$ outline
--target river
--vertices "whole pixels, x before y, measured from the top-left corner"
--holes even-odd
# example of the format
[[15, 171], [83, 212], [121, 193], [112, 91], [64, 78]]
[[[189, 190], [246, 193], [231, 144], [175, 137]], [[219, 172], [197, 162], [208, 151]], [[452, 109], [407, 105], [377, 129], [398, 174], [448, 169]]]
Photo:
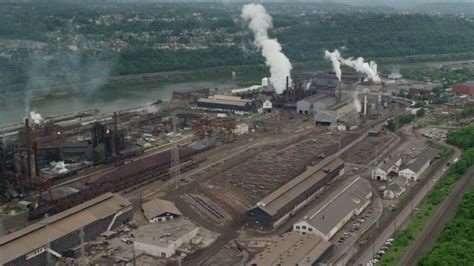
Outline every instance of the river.
[[[97, 108], [102, 112], [108, 112], [135, 107], [142, 106], [157, 101], [158, 99], [167, 100], [171, 98], [173, 90], [180, 91], [195, 88], [211, 88], [226, 89], [236, 87], [238, 83], [228, 78], [217, 78], [214, 80], [200, 80], [177, 83], [165, 83], [152, 86], [139, 86], [131, 88], [109, 89], [99, 89], [92, 93], [86, 94], [70, 93], [62, 95], [37, 98], [31, 101], [30, 108], [40, 113], [43, 117], [47, 116], [51, 116], [80, 111], [93, 108]], [[25, 101], [24, 97], [16, 96], [0, 96], [9, 98], [3, 98], [0, 105], [0, 125], [16, 123], [21, 122], [25, 115]]]
[[[60, 96], [38, 98], [32, 101], [30, 105], [32, 110], [39, 112], [44, 116], [51, 116], [80, 111], [93, 108], [97, 108], [102, 112], [108, 112], [135, 107], [142, 106], [157, 101], [158, 99], [165, 100], [170, 99], [173, 91], [176, 90], [180, 91], [195, 88], [211, 88], [226, 89], [236, 87], [238, 83], [253, 80], [259, 80], [263, 77], [262, 73], [247, 73], [249, 74], [238, 75], [238, 81], [234, 81], [228, 76], [217, 76], [209, 78], [183, 82], [169, 83], [158, 83], [153, 86], [137, 86], [132, 88], [104, 89], [99, 89], [92, 93], [84, 94], [71, 93]], [[8, 96], [0, 95], [0, 107], [0, 126], [3, 125], [21, 122], [25, 115], [25, 99], [21, 96]], [[474, 60], [463, 60], [461, 61], [428, 62], [405, 64], [386, 64], [380, 67], [387, 69], [402, 67], [431, 67], [446, 64], [463, 64], [468, 63], [473, 64]], [[322, 68], [309, 68], [304, 70], [307, 75], [315, 73]]]

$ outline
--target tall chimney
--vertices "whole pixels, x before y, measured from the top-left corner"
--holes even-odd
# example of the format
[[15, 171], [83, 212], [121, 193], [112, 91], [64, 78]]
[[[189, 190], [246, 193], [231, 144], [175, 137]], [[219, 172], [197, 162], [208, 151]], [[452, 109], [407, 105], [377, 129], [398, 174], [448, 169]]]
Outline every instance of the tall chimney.
[[113, 115], [113, 120], [114, 126], [112, 134], [112, 152], [113, 156], [116, 156], [117, 152], [116, 148], [117, 136], [117, 114], [115, 111]]
[[289, 91], [289, 78], [287, 75], [286, 80], [286, 90]]
[[341, 101], [342, 99], [341, 84], [342, 83], [338, 81], [337, 83], [338, 95], [338, 101]]
[[26, 143], [27, 161], [27, 176], [33, 176], [32, 165], [33, 154], [32, 153], [32, 147], [31, 136], [30, 132], [29, 119], [27, 118], [25, 118], [24, 122], [26, 139]]
[[367, 99], [368, 97], [366, 92], [364, 95], [364, 115], [367, 115]]

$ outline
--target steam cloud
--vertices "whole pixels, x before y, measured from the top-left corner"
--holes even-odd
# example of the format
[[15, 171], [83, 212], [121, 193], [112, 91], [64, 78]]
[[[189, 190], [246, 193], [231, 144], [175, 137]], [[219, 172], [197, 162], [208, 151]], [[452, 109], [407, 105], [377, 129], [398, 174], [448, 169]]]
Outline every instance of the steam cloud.
[[378, 74], [374, 70], [369, 63], [365, 62], [364, 58], [360, 57], [356, 59], [351, 58], [345, 59], [341, 56], [339, 51], [337, 49], [332, 52], [325, 50], [325, 58], [331, 61], [333, 66], [334, 71], [339, 81], [341, 80], [341, 65], [345, 65], [350, 67], [360, 73], [366, 74], [369, 79], [375, 82], [380, 82], [381, 80]]
[[354, 69], [358, 72], [366, 74], [368, 78], [375, 82], [380, 82], [381, 80], [377, 73], [376, 73], [368, 63], [364, 61], [364, 58], [360, 57], [354, 60], [353, 58], [346, 59], [342, 62], [346, 65]]
[[53, 52], [44, 57], [40, 53], [32, 52], [29, 54], [30, 62], [27, 70], [28, 80], [24, 93], [25, 111], [25, 117], [28, 117], [32, 108], [32, 102], [36, 96], [47, 96], [52, 93], [57, 92], [78, 93], [82, 95], [91, 95], [104, 85], [110, 75], [111, 67], [113, 63], [87, 54], [83, 50], [69, 49], [71, 50]]
[[255, 46], [259, 49], [266, 60], [266, 65], [270, 67], [271, 78], [270, 79], [275, 89], [277, 94], [281, 94], [286, 88], [286, 77], [290, 77], [289, 81], [291, 85], [291, 75], [292, 65], [288, 58], [281, 52], [282, 48], [278, 41], [275, 39], [269, 39], [268, 34], [268, 29], [272, 27], [272, 18], [261, 4], [248, 4], [243, 7], [241, 17], [250, 25], [248, 25], [254, 34], [255, 41], [254, 42]]
[[52, 169], [55, 173], [59, 174], [63, 174], [69, 172], [69, 171], [66, 166], [64, 162], [65, 161], [61, 161], [57, 162], [53, 161], [49, 164], [54, 168]]
[[358, 94], [359, 96], [359, 91], [357, 90], [352, 94], [353, 102], [354, 106], [358, 113], [360, 113], [362, 110], [362, 105], [361, 103]]
[[337, 49], [332, 52], [329, 52], [327, 49], [325, 52], [325, 58], [331, 61], [333, 66], [333, 69], [339, 81], [341, 81], [341, 73], [342, 75], [341, 66], [341, 61], [343, 60], [341, 56], [339, 51]]
[[40, 113], [39, 113], [35, 111], [31, 111], [29, 114], [31, 119], [35, 124], [40, 125], [43, 120], [43, 119]]

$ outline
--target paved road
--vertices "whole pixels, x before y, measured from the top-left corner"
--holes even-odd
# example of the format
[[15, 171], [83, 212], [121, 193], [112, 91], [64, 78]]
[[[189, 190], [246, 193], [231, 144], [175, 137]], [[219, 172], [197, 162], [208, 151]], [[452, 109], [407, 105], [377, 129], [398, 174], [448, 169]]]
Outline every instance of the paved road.
[[[379, 250], [383, 245], [385, 241], [393, 236], [395, 230], [399, 230], [409, 219], [413, 212], [413, 208], [419, 205], [429, 192], [439, 180], [444, 173], [444, 171], [437, 171], [434, 176], [430, 177], [431, 181], [426, 183], [418, 192], [412, 201], [408, 203], [400, 213], [389, 223], [378, 237], [374, 240], [373, 244], [368, 247], [356, 260], [355, 265], [364, 265], [374, 256], [373, 252]], [[455, 151], [448, 160], [452, 162], [454, 158], [458, 158], [461, 154], [460, 150], [454, 147], [453, 147]], [[443, 164], [440, 168], [444, 166]]]
[[436, 241], [446, 223], [455, 213], [464, 193], [467, 192], [474, 183], [474, 167], [471, 167], [470, 169], [457, 184], [447, 199], [446, 198], [440, 207], [431, 218], [425, 226], [420, 234], [410, 246], [408, 250], [397, 264], [398, 266], [416, 265], [417, 261], [429, 251]]

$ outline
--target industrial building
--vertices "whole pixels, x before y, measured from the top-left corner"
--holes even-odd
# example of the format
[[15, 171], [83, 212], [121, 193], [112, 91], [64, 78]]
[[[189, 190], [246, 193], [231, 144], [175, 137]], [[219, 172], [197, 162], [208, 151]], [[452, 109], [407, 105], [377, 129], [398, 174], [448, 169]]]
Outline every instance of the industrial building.
[[297, 108], [297, 112], [300, 114], [311, 115], [315, 114], [318, 109], [324, 109], [335, 104], [338, 100], [333, 96], [329, 94], [323, 93], [317, 93], [319, 94], [312, 95], [301, 100], [297, 102], [296, 106]]
[[463, 84], [453, 84], [452, 87], [452, 91], [460, 94], [467, 95], [474, 95], [474, 81], [470, 81]]
[[155, 199], [142, 204], [142, 209], [143, 213], [147, 219], [150, 223], [154, 223], [167, 221], [171, 221], [183, 215], [176, 206], [172, 202], [165, 200], [159, 199]]
[[193, 88], [191, 89], [179, 91], [173, 91], [172, 98], [174, 100], [184, 101], [189, 102], [196, 102], [199, 98], [208, 97], [209, 95], [209, 88]]
[[251, 261], [246, 264], [248, 266], [267, 266], [290, 265], [296, 265], [303, 266], [316, 265], [321, 262], [330, 255], [333, 248], [331, 244], [323, 239], [319, 236], [313, 234], [309, 235], [301, 235], [296, 232], [289, 232], [284, 234], [271, 246], [256, 255]]
[[399, 169], [401, 165], [401, 158], [397, 157], [393, 157], [384, 162], [376, 168], [373, 175], [372, 174], [372, 179], [374, 179], [382, 181], [387, 181], [389, 177], [390, 174], [398, 174]]
[[402, 177], [403, 176], [399, 176], [393, 180], [393, 182], [388, 185], [386, 190], [384, 191], [383, 192], [383, 197], [386, 199], [392, 199], [399, 198], [406, 190], [406, 186], [407, 182], [406, 178]]
[[62, 258], [64, 253], [73, 248], [81, 244], [81, 239], [80, 235], [82, 230], [84, 235], [83, 240], [88, 242], [103, 233], [107, 232], [132, 219], [132, 204], [120, 195], [107, 193], [85, 202], [74, 207], [0, 238], [0, 265], [46, 265], [48, 258], [53, 259], [58, 259]]
[[404, 167], [399, 171], [399, 175], [405, 177], [409, 181], [417, 181], [422, 174], [429, 166], [438, 155], [439, 151], [437, 148], [429, 147], [419, 154], [416, 160]]
[[322, 109], [318, 109], [314, 117], [314, 121], [315, 125], [319, 125], [328, 126], [332, 128], [337, 126], [338, 122], [343, 122], [349, 125], [355, 125], [358, 118], [358, 114], [352, 101], [350, 100], [345, 100], [337, 102], [331, 106]]
[[339, 191], [335, 193], [326, 201], [320, 203], [314, 208], [307, 213], [303, 219], [293, 225], [293, 230], [299, 232], [304, 235], [309, 234], [316, 234], [326, 241], [332, 238], [354, 215], [358, 215], [370, 204], [372, 196], [372, 188], [369, 182], [361, 177], [357, 177]]
[[251, 100], [247, 99], [243, 99], [239, 97], [222, 95], [215, 95], [208, 98], [200, 98], [197, 102], [198, 108], [208, 109], [217, 111], [226, 112], [250, 112], [255, 110], [255, 103]]
[[144, 225], [140, 227], [135, 235], [134, 244], [134, 248], [151, 256], [164, 258], [168, 258], [174, 255], [179, 248], [184, 244], [190, 243], [192, 239], [198, 235], [199, 227], [188, 221], [183, 220], [181, 224], [177, 225], [173, 223], [165, 223]]
[[268, 113], [272, 112], [273, 107], [273, 103], [269, 100], [268, 99], [266, 100], [262, 103], [262, 110], [264, 113]]
[[333, 155], [326, 158], [314, 166], [310, 166], [305, 172], [290, 181], [260, 201], [255, 206], [248, 210], [246, 214], [249, 225], [259, 228], [271, 228], [276, 227], [281, 224], [284, 220], [297, 211], [308, 202], [312, 200], [323, 191], [325, 186], [337, 177], [344, 173], [344, 162]]

